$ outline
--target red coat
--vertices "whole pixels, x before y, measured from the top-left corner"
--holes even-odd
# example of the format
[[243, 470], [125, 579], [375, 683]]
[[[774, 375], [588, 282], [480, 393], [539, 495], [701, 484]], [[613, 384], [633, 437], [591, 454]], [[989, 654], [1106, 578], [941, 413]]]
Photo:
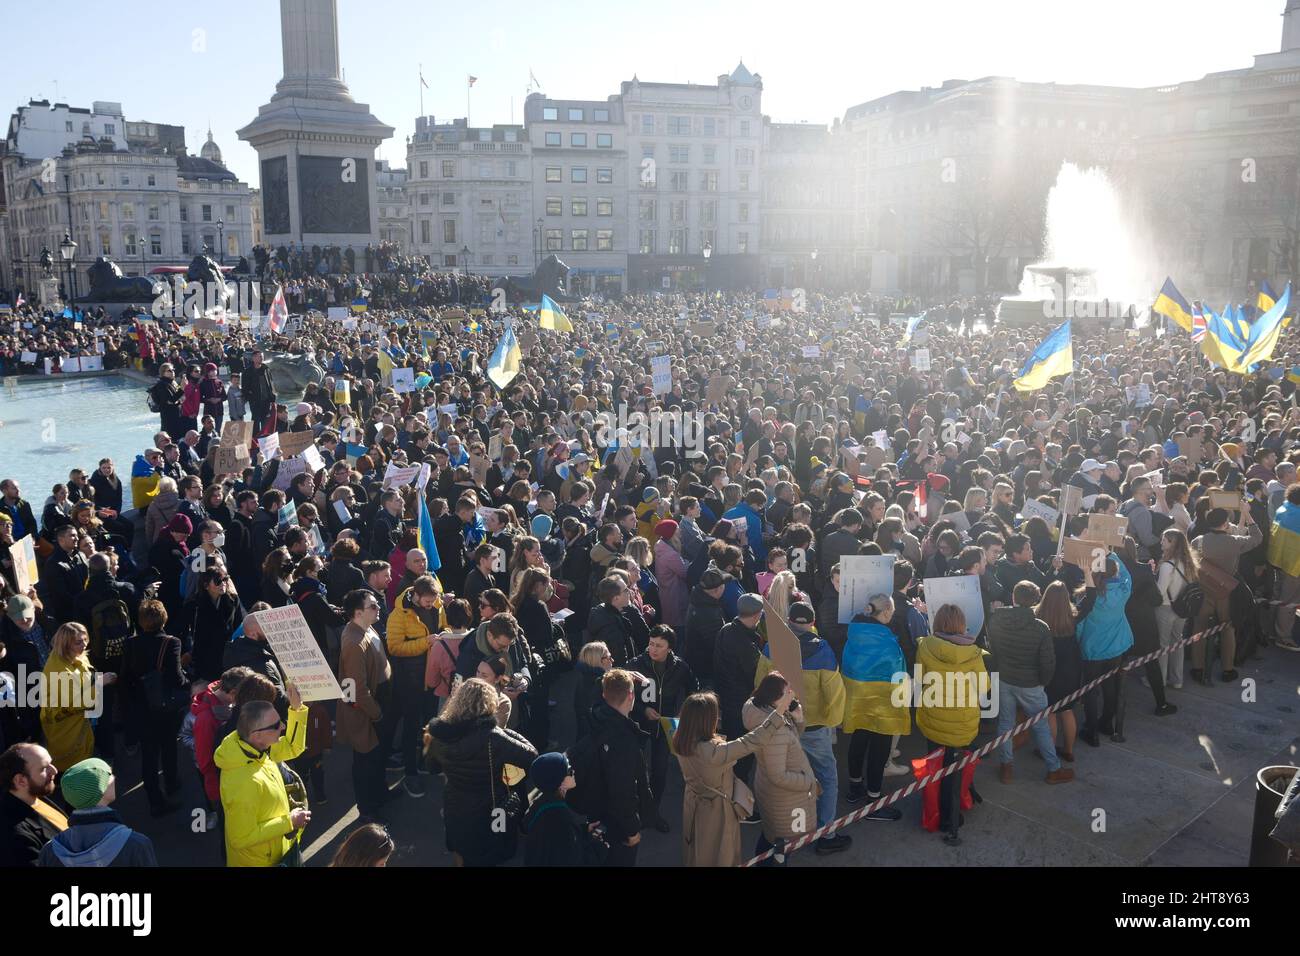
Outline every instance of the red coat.
[[196, 764], [203, 778], [205, 793], [209, 800], [220, 802], [220, 772], [214, 761], [215, 750], [220, 741], [218, 736], [230, 713], [229, 705], [222, 704], [215, 693], [220, 681], [215, 681], [193, 697], [190, 709], [195, 718], [193, 726], [194, 749]]

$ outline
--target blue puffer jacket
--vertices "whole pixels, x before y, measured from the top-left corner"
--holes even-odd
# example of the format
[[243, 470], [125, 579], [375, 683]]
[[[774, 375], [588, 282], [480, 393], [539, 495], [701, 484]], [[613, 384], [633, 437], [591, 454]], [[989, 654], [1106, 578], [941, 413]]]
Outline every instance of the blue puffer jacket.
[[1105, 595], [1097, 595], [1091, 588], [1085, 605], [1092, 600], [1092, 607], [1078, 625], [1077, 632], [1082, 659], [1086, 661], [1108, 660], [1123, 655], [1135, 643], [1124, 609], [1132, 592], [1132, 578], [1124, 564], [1117, 559], [1118, 574], [1106, 581]]

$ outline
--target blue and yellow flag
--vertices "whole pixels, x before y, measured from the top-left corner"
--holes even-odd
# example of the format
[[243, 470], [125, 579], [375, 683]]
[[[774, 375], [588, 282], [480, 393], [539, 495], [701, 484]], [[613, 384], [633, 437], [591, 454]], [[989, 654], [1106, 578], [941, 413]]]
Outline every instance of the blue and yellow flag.
[[380, 349], [377, 356], [378, 364], [381, 376], [384, 381], [391, 382], [392, 373], [395, 367], [395, 364], [391, 356], [385, 350]]
[[1053, 378], [1071, 373], [1073, 369], [1073, 359], [1070, 321], [1068, 320], [1053, 331], [1038, 347], [1026, 362], [1012, 384], [1017, 391], [1030, 391], [1042, 388]]
[[351, 304], [351, 310], [354, 312], [366, 312], [368, 309], [368, 299], [361, 297], [356, 297]]
[[1240, 369], [1248, 368], [1270, 358], [1275, 349], [1283, 327], [1282, 321], [1290, 300], [1291, 289], [1289, 282], [1282, 295], [1251, 327], [1248, 340], [1240, 361]]
[[1272, 523], [1268, 549], [1268, 562], [1289, 576], [1300, 576], [1300, 506], [1285, 502], [1276, 512]]
[[574, 327], [559, 305], [543, 293], [538, 310], [539, 328], [565, 332], [574, 332]]
[[1171, 277], [1167, 277], [1151, 310], [1167, 317], [1187, 332], [1191, 332], [1193, 327], [1192, 322], [1192, 310], [1186, 300], [1173, 283]]
[[905, 332], [900, 344], [906, 344], [911, 342], [914, 333], [917, 328], [925, 319], [927, 313], [924, 312], [908, 319]]
[[424, 494], [418, 494], [417, 499], [418, 546], [425, 554], [428, 561], [428, 569], [431, 573], [440, 570], [441, 563], [436, 544], [431, 520], [427, 507]]
[[439, 338], [438, 332], [434, 330], [420, 330], [418, 334], [420, 342], [426, 353], [431, 353], [436, 349]]
[[[1211, 309], [1205, 308], [1206, 333], [1200, 344], [1202, 353], [1213, 363], [1227, 370], [1236, 371], [1246, 347], [1246, 343], [1237, 330], [1235, 322], [1215, 313]], [[1224, 314], [1230, 316], [1233, 309], [1230, 304], [1225, 307]]]
[[508, 324], [487, 366], [487, 376], [499, 389], [504, 390], [519, 373], [522, 365], [522, 352], [512, 328]]
[[849, 625], [847, 639], [842, 653], [841, 674], [846, 696], [842, 727], [846, 733], [861, 729], [869, 729], [883, 734], [910, 733], [910, 709], [906, 706], [896, 708], [894, 698], [896, 687], [895, 676], [907, 674], [906, 662], [896, 640], [890, 641], [891, 631], [880, 623], [856, 621]]
[[[1260, 314], [1265, 313], [1272, 308], [1278, 297], [1266, 278], [1261, 283], [1260, 290], [1257, 296], [1256, 307]], [[1282, 327], [1287, 328], [1291, 323], [1293, 315], [1286, 315], [1282, 321]]]

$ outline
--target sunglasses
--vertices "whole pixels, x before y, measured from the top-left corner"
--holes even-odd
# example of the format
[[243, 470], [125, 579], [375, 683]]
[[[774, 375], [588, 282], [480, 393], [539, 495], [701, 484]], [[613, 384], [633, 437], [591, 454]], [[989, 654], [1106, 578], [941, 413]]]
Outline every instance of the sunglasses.
[[276, 723], [259, 728], [257, 728], [253, 733], [258, 733], [271, 730], [278, 730], [285, 726], [283, 720], [277, 720]]

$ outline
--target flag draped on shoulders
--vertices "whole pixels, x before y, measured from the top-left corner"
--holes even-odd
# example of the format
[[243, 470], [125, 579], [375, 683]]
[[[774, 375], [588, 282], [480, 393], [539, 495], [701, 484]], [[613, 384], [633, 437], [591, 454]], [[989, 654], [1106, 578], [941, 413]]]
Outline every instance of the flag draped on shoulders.
[[1070, 322], [1068, 320], [1048, 335], [1028, 359], [1012, 383], [1017, 391], [1030, 391], [1042, 388], [1053, 378], [1071, 374], [1073, 367], [1073, 359]]
[[1284, 573], [1294, 577], [1300, 576], [1300, 507], [1287, 502], [1277, 509], [1272, 524], [1268, 548], [1268, 559], [1270, 564], [1276, 567]]

